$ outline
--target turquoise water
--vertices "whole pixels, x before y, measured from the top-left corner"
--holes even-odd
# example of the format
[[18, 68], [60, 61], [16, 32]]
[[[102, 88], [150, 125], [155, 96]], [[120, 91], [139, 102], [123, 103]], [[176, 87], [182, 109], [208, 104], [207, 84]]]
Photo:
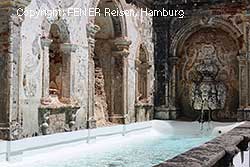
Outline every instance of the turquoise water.
[[[104, 142], [98, 145], [98, 141], [94, 144], [80, 146], [76, 145], [73, 147], [78, 151], [74, 154], [72, 150], [67, 150], [72, 152], [72, 156], [67, 155], [59, 155], [58, 154], [59, 158], [55, 158], [47, 161], [36, 162], [36, 167], [150, 167], [164, 161], [177, 155], [203, 143], [213, 138], [211, 136], [189, 135], [181, 136], [177, 136], [155, 135], [151, 136], [149, 135], [145, 137], [140, 136], [131, 138], [125, 141], [115, 139], [114, 141]], [[63, 152], [63, 149], [58, 153]]]

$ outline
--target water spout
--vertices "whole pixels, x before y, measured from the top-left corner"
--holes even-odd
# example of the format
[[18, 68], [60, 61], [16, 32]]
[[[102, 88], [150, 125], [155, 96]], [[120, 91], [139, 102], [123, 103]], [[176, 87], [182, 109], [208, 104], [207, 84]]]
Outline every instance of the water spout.
[[191, 93], [191, 97], [192, 101], [191, 101], [193, 109], [199, 113], [200, 114], [198, 122], [199, 121], [201, 125], [201, 131], [203, 131], [203, 125], [206, 121], [208, 123], [207, 130], [210, 130], [210, 122], [212, 119], [212, 113], [219, 110], [223, 109], [225, 104], [226, 92], [226, 88], [224, 84], [216, 79], [217, 74], [219, 69], [215, 63], [210, 59], [209, 55], [206, 55], [206, 56], [202, 63], [198, 64], [196, 67], [196, 72], [199, 77], [198, 76], [199, 79], [193, 81]]

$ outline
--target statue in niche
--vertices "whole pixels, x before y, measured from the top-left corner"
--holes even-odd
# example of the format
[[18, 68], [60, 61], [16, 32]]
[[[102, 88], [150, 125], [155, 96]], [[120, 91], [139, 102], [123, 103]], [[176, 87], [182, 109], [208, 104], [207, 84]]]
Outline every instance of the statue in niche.
[[220, 110], [224, 108], [226, 96], [226, 86], [220, 81], [216, 80], [219, 70], [218, 66], [216, 64], [216, 60], [214, 56], [215, 52], [213, 45], [212, 47], [203, 47], [202, 51], [201, 52], [203, 58], [200, 63], [195, 66], [195, 72], [198, 76], [197, 78], [193, 80], [192, 88], [191, 93], [191, 103], [194, 110], [200, 112], [201, 114], [199, 120], [201, 122], [209, 121], [212, 119], [211, 116], [211, 112], [218, 110]]

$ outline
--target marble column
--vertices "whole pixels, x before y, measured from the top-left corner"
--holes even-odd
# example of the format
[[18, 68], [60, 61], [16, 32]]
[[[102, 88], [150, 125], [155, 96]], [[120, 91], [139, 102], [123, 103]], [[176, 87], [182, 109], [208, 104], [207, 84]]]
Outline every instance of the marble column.
[[0, 83], [1, 87], [0, 94], [0, 139], [10, 140], [14, 140], [22, 138], [23, 126], [22, 128], [23, 115], [19, 107], [20, 101], [20, 94], [19, 90], [20, 80], [21, 75], [19, 70], [21, 65], [20, 61], [21, 55], [21, 28], [22, 22], [24, 18], [16, 15], [18, 9], [24, 9], [29, 4], [31, 0], [15, 0], [17, 1], [9, 0], [0, 1], [0, 23], [1, 21], [0, 32], [1, 36], [0, 43], [0, 66], [1, 70], [0, 75]]
[[96, 121], [94, 118], [94, 114], [95, 108], [94, 110], [95, 105], [95, 101], [94, 97], [95, 93], [95, 69], [94, 58], [95, 40], [95, 35], [100, 29], [100, 27], [92, 23], [89, 23], [87, 26], [87, 33], [89, 50], [87, 51], [89, 52], [88, 65], [88, 103], [87, 122], [87, 127], [90, 128], [95, 128], [96, 126]]

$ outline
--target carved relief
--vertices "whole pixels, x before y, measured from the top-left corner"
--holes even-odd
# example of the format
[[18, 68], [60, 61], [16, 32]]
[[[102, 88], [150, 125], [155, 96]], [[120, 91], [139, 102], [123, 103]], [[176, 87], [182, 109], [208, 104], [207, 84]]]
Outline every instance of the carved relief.
[[32, 54], [28, 52], [24, 60], [25, 64], [24, 72], [23, 77], [23, 83], [24, 93], [26, 97], [33, 97], [36, 95], [37, 91], [37, 84], [38, 86], [37, 79], [39, 78], [37, 78], [39, 70], [39, 62], [41, 57], [40, 52], [39, 37], [36, 37], [32, 44]]
[[54, 95], [49, 97], [42, 100], [41, 101], [42, 103], [39, 109], [39, 117], [38, 115], [39, 121], [39, 125], [41, 134], [45, 135], [58, 132], [71, 131], [76, 130], [75, 124], [76, 124], [77, 111], [81, 108], [80, 107], [77, 101], [70, 98], [67, 102], [63, 102], [59, 101], [58, 97]]
[[12, 123], [11, 121], [10, 128], [10, 139], [12, 140], [16, 140], [21, 139], [23, 131], [23, 128], [21, 124], [15, 121], [13, 121]]
[[[190, 106], [190, 102], [192, 99], [188, 99], [185, 97], [190, 97], [190, 94], [194, 88], [192, 85], [193, 82], [202, 81], [202, 67], [206, 67], [207, 72], [213, 70], [217, 71], [214, 75], [214, 81], [218, 81], [222, 83], [222, 85], [214, 85], [214, 90], [219, 89], [217, 93], [219, 97], [220, 103], [225, 105], [224, 109], [221, 108], [218, 112], [215, 113], [215, 119], [220, 118], [221, 120], [235, 118], [235, 111], [237, 110], [238, 102], [238, 79], [237, 50], [237, 46], [234, 40], [225, 32], [221, 30], [213, 28], [204, 28], [190, 36], [186, 42], [184, 43], [183, 48], [179, 52], [180, 57], [181, 55], [181, 60], [178, 66], [179, 83], [178, 84], [179, 89], [178, 91], [179, 95], [178, 95], [180, 102], [181, 100], [180, 106], [184, 109], [183, 112], [188, 116], [190, 116], [192, 112], [192, 107]], [[197, 95], [206, 92], [194, 92], [193, 97], [193, 102], [195, 102], [196, 108], [201, 108], [201, 103], [202, 99], [197, 97]], [[209, 60], [211, 65], [201, 65], [205, 60]], [[217, 108], [219, 107], [212, 106], [215, 102], [210, 102], [211, 104], [210, 108]], [[224, 84], [227, 89], [226, 99], [225, 96], [225, 88], [222, 88]], [[204, 91], [206, 86], [207, 85], [203, 85]]]
[[204, 114], [208, 114], [208, 121], [212, 120], [211, 119], [211, 112], [213, 112], [217, 110], [223, 110], [224, 108], [226, 96], [226, 88], [223, 82], [221, 82], [215, 79], [219, 71], [219, 69], [215, 62], [213, 60], [211, 56], [212, 50], [204, 50], [203, 54], [207, 54], [203, 60], [201, 64], [199, 64], [195, 67], [194, 67], [198, 76], [199, 76], [198, 79], [194, 79], [193, 82], [191, 89], [191, 102], [192, 106], [195, 111], [199, 111], [201, 115], [200, 120], [200, 121], [204, 121]]

